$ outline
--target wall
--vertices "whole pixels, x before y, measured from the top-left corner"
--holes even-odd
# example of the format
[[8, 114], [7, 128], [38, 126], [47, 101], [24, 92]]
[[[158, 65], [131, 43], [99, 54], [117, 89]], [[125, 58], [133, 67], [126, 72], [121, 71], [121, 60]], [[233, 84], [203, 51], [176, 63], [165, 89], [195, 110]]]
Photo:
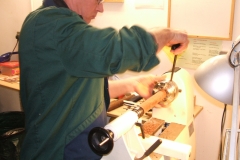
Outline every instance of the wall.
[[[220, 103], [204, 93], [194, 82], [194, 90], [197, 97], [196, 102], [198, 105], [202, 105], [204, 109], [198, 116], [195, 121], [195, 128], [197, 140], [197, 160], [216, 160], [218, 155], [218, 151], [220, 139], [220, 128], [221, 120], [223, 109], [223, 104]], [[16, 41], [15, 36], [17, 31], [20, 31], [21, 25], [26, 15], [30, 12], [31, 8], [30, 0], [21, 0], [21, 2], [14, 0], [0, 0], [0, 8], [1, 6], [0, 15], [1, 22], [0, 29], [0, 55], [7, 52], [11, 51], [15, 45]], [[106, 25], [110, 24], [111, 26], [116, 24], [119, 25], [125, 24], [128, 25], [133, 22], [129, 20], [129, 15], [125, 13], [124, 18], [118, 17], [120, 13], [119, 10], [123, 10], [128, 9], [126, 4], [132, 5], [131, 0], [125, 0], [124, 4], [113, 4], [105, 3], [105, 13], [99, 15], [99, 19], [94, 20], [92, 24], [95, 25]], [[166, 68], [170, 69], [172, 64], [165, 55], [166, 54], [162, 53], [158, 56], [161, 60], [161, 64], [153, 69], [151, 73], [157, 74], [161, 74], [166, 71]], [[240, 33], [240, 0], [236, 0], [235, 9], [235, 13], [233, 33], [233, 41]], [[13, 92], [14, 96], [12, 97], [4, 97], [4, 106], [17, 106], [16, 109], [19, 109], [19, 100]], [[223, 50], [228, 51], [231, 47], [232, 41], [223, 41]], [[136, 74], [127, 72], [125, 75], [118, 75], [122, 78], [135, 75]], [[231, 118], [231, 106], [228, 106], [227, 119]], [[150, 17], [159, 21], [159, 25], [162, 25], [160, 21], [166, 19], [161, 19], [160, 15], [155, 17]], [[0, 96], [1, 96], [0, 100], [2, 100], [2, 95], [6, 92], [0, 87]], [[148, 18], [144, 14], [139, 14], [143, 21]], [[187, 69], [190, 74], [194, 75], [194, 70]], [[229, 119], [226, 125], [229, 127]], [[106, 20], [104, 16], [108, 17]], [[13, 101], [16, 104], [12, 104]], [[16, 97], [13, 99], [11, 98]], [[1, 102], [0, 105], [1, 108]]]
[[30, 0], [23, 0], [19, 1], [13, 0], [0, 0], [0, 8], [1, 6], [0, 13], [1, 24], [0, 27], [0, 55], [5, 53], [8, 52], [12, 51], [16, 43], [16, 38], [15, 40], [16, 33], [20, 31], [22, 24], [26, 16], [30, 11]]

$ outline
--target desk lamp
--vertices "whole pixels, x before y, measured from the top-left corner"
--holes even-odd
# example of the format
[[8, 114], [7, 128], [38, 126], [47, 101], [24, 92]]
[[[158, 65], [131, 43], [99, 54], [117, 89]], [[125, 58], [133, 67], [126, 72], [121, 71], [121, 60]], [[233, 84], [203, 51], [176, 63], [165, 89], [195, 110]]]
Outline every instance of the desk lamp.
[[[238, 127], [238, 116], [239, 98], [240, 83], [239, 79], [240, 73], [239, 67], [240, 63], [240, 34], [233, 43], [232, 48], [226, 55], [219, 55], [211, 58], [206, 61], [198, 67], [194, 75], [194, 77], [198, 85], [209, 95], [217, 100], [226, 104], [232, 105], [232, 118], [230, 134], [230, 141], [229, 145], [230, 145], [228, 157], [229, 160], [236, 160], [236, 150]], [[225, 147], [229, 144], [225, 144]]]

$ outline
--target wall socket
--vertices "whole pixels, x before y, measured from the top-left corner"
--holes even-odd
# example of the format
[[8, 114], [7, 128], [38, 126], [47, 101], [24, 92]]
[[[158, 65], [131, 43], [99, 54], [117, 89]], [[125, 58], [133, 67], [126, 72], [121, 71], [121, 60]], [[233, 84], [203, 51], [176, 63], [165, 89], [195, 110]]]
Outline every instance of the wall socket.
[[15, 37], [18, 41], [20, 36], [20, 31], [19, 33], [18, 31]]

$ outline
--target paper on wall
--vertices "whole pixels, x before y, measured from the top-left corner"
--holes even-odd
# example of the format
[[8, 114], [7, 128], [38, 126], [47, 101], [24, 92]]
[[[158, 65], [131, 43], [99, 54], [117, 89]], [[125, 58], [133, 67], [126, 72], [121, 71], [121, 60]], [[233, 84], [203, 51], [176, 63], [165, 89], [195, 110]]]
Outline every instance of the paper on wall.
[[[192, 69], [196, 69], [204, 62], [208, 59], [213, 57], [219, 55], [222, 49], [222, 41], [220, 40], [203, 39], [193, 38], [189, 38], [189, 45], [187, 49], [182, 54], [178, 55], [178, 58], [176, 64], [179, 67], [187, 68]], [[174, 56], [171, 52], [170, 54], [170, 48], [168, 47], [164, 47], [163, 50], [167, 55], [171, 62], [172, 61]]]

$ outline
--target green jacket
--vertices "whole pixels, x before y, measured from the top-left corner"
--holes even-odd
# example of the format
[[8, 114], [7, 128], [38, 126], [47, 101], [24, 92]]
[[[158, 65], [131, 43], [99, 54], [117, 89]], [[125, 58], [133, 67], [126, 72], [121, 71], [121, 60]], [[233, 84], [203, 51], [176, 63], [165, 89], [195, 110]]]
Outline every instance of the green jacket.
[[67, 8], [63, 8], [49, 7], [45, 8], [41, 7], [28, 15], [23, 24], [21, 31], [19, 47], [20, 63], [20, 93], [21, 101], [26, 117], [26, 137], [23, 144], [21, 158], [25, 160], [32, 159], [62, 159], [65, 145], [68, 143], [94, 121], [105, 108], [104, 101], [104, 78], [117, 73], [122, 73], [127, 70], [138, 71], [147, 71], [159, 63], [159, 61], [155, 54], [157, 47], [152, 36], [141, 28], [136, 26], [130, 28], [124, 27], [118, 31], [112, 28], [99, 29], [85, 23], [81, 17]]

